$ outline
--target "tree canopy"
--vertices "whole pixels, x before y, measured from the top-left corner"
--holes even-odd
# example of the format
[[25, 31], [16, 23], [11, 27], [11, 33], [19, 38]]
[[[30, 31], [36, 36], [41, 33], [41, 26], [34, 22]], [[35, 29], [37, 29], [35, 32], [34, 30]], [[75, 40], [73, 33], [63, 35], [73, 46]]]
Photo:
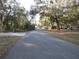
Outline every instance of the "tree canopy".
[[[55, 26], [53, 25], [56, 24], [56, 28], [59, 30], [62, 28], [70, 28], [70, 29], [75, 26], [76, 27], [78, 27], [79, 25], [78, 26], [79, 22], [78, 16], [79, 18], [78, 14], [79, 16], [79, 9], [78, 11], [79, 7], [79, 4], [77, 0], [35, 0], [36, 4], [34, 7], [34, 9], [33, 7], [31, 12], [33, 16], [34, 15], [38, 13], [41, 15], [41, 18], [40, 20], [43, 25], [45, 23], [43, 22], [41, 21], [45, 19], [42, 19], [42, 18], [49, 17], [50, 18], [49, 21], [50, 21], [49, 26], [51, 24], [52, 25], [51, 28]], [[47, 24], [49, 23], [45, 22], [47, 25], [49, 25]]]
[[28, 11], [26, 11], [24, 7], [20, 5], [20, 3], [15, 0], [0, 0], [0, 31], [21, 31], [25, 29], [27, 30], [29, 25], [30, 28], [31, 24], [29, 20], [28, 22]]

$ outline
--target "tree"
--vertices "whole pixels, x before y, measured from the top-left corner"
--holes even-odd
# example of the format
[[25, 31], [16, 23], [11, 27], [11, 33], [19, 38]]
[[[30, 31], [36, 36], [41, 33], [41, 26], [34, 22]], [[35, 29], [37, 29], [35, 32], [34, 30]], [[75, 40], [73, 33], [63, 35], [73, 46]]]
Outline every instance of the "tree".
[[7, 8], [5, 4], [7, 1], [8, 0], [0, 0], [0, 30], [4, 29], [3, 28], [3, 26], [4, 16]]
[[[52, 1], [44, 0], [44, 1], [40, 0], [40, 2], [39, 1], [38, 2], [36, 2], [39, 8], [40, 11], [39, 13], [41, 13], [41, 14], [43, 16], [43, 15], [49, 16], [51, 20], [52, 19], [53, 20], [54, 19], [57, 25], [58, 30], [60, 30], [59, 19], [60, 18], [60, 14], [61, 14], [62, 8], [60, 7], [60, 4], [57, 4], [58, 3], [58, 1], [56, 1], [55, 2], [51, 0]], [[49, 2], [51, 2], [49, 3]], [[52, 17], [52, 18], [51, 18]]]
[[0, 30], [1, 28], [0, 32], [1, 30], [8, 31], [20, 31], [28, 28], [26, 27], [29, 26], [31, 24], [28, 20], [28, 13], [23, 6], [19, 5], [21, 4], [19, 3], [15, 0], [0, 0], [0, 28], [1, 26]]
[[[75, 24], [76, 21], [75, 19], [77, 18], [78, 21], [77, 15], [78, 11], [77, 13], [76, 8], [77, 10], [76, 6], [78, 6], [78, 2], [75, 0], [49, 0], [51, 1], [47, 0], [38, 0], [40, 1], [36, 0], [35, 0], [36, 2], [37, 9], [36, 7], [37, 10], [38, 8], [37, 12], [39, 9], [39, 12], [41, 16], [41, 18], [45, 16], [49, 17], [48, 16], [50, 17], [50, 21], [53, 27], [53, 25], [54, 21], [57, 25], [57, 28], [59, 31], [62, 26], [62, 24], [66, 25], [67, 27], [69, 23], [71, 25]], [[63, 16], [68, 16], [66, 17]], [[62, 20], [61, 21], [61, 19], [62, 19]], [[63, 24], [63, 22], [64, 22], [64, 23]], [[74, 20], [75, 20], [75, 21], [74, 21]]]

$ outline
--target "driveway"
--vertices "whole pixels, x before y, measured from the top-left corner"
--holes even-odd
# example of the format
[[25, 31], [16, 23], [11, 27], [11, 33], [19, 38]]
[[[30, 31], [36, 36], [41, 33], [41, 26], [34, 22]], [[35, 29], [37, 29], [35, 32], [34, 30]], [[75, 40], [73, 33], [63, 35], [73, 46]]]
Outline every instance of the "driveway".
[[34, 31], [26, 33], [21, 40], [20, 40], [14, 45], [15, 46], [11, 48], [3, 59], [79, 59], [79, 46], [74, 45], [70, 43], [66, 42], [54, 37], [52, 37], [46, 33], [40, 30], [38, 31], [39, 30], [35, 31]]

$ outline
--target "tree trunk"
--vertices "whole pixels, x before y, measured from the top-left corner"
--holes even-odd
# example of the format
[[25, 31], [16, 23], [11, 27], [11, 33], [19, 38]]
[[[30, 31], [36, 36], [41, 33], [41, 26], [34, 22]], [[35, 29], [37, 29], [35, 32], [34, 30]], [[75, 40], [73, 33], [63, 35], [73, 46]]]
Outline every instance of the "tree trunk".
[[0, 15], [0, 31], [4, 30], [3, 29], [3, 19], [4, 19], [3, 15]]
[[57, 29], [60, 30], [60, 27], [58, 18], [55, 18], [57, 26]]

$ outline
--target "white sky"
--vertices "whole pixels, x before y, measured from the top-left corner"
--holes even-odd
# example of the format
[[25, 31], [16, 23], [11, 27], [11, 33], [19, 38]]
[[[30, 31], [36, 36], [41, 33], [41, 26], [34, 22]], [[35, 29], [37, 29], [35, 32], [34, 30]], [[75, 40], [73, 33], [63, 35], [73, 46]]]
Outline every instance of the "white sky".
[[[21, 3], [21, 5], [25, 7], [26, 9], [26, 10], [30, 11], [30, 7], [33, 5], [35, 5], [35, 4], [34, 0], [16, 0]], [[34, 21], [32, 22], [37, 21], [41, 18], [40, 17], [38, 13], [33, 20]]]
[[36, 4], [34, 2], [34, 0], [16, 0], [18, 1], [22, 4], [21, 5], [25, 7], [27, 11], [28, 10], [29, 12], [31, 5], [32, 5]]

